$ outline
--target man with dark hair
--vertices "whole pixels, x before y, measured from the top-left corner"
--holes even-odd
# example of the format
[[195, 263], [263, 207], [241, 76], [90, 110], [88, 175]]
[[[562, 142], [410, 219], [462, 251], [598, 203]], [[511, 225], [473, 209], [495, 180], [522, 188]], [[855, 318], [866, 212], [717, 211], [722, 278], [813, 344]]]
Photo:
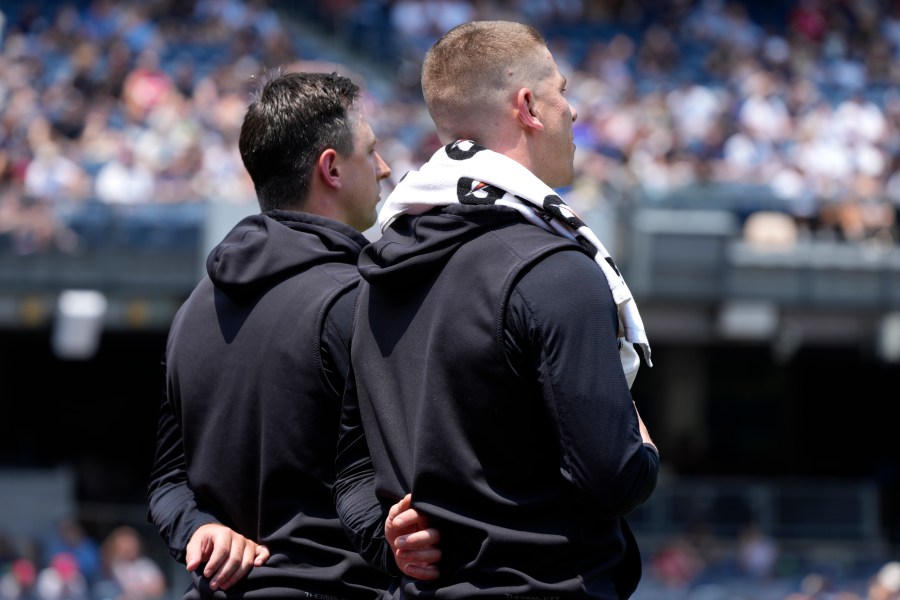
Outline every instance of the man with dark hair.
[[[156, 455], [149, 487], [149, 516], [177, 561], [185, 562], [193, 581], [183, 598], [225, 597], [223, 591], [245, 598], [322, 598], [351, 600], [380, 598], [398, 571], [426, 578], [435, 576], [436, 535], [405, 501], [382, 512], [372, 489], [362, 503], [367, 527], [379, 529], [377, 543], [387, 545], [400, 533], [421, 541], [421, 551], [394, 564], [387, 549], [378, 570], [356, 554], [337, 516], [332, 497], [341, 397], [348, 368], [352, 312], [358, 280], [357, 257], [368, 241], [360, 232], [373, 225], [381, 183], [391, 172], [375, 149], [376, 138], [359, 105], [359, 87], [339, 74], [276, 72], [267, 76], [246, 111], [239, 142], [240, 154], [254, 183], [261, 212], [241, 220], [207, 256], [207, 273], [174, 317], [163, 362], [165, 384], [160, 413]], [[408, 528], [392, 528], [391, 517], [404, 514]]]
[[[641, 558], [624, 516], [645, 501], [656, 487], [659, 455], [631, 397], [629, 385], [640, 363], [637, 347], [649, 364], [650, 348], [635, 301], [603, 244], [553, 190], [571, 184], [574, 176], [573, 123], [578, 115], [564, 95], [566, 83], [541, 35], [529, 25], [500, 21], [475, 21], [455, 27], [438, 40], [426, 55], [422, 72], [423, 96], [444, 146], [419, 170], [407, 173], [387, 199], [378, 218], [384, 235], [364, 250], [359, 261], [361, 274], [338, 456], [337, 509], [344, 523], [355, 523], [355, 498], [373, 483], [384, 506], [412, 493], [413, 504], [441, 532], [441, 576], [433, 581], [402, 580], [400, 598], [619, 599], [631, 596], [641, 576]], [[352, 539], [365, 555], [374, 530], [356, 529]]]

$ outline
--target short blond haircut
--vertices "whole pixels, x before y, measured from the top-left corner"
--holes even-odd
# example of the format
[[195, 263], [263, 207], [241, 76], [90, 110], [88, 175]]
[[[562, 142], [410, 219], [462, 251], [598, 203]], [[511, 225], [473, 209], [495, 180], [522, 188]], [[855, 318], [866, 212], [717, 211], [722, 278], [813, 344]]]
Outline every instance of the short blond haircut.
[[501, 105], [512, 88], [533, 84], [543, 64], [539, 59], [538, 52], [547, 45], [543, 37], [533, 26], [509, 21], [473, 21], [456, 26], [443, 35], [427, 52], [423, 63], [421, 82], [425, 103], [439, 132], [453, 137], [468, 127], [477, 127], [482, 116]]

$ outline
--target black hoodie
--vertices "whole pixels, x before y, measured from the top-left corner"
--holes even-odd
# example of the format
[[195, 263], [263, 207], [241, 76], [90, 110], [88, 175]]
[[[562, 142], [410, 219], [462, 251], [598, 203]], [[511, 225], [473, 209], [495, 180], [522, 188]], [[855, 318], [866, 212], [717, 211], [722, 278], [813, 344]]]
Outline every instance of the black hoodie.
[[[655, 487], [659, 461], [655, 448], [642, 442], [637, 417], [618, 354], [616, 308], [604, 274], [579, 245], [526, 222], [515, 210], [506, 207], [451, 204], [417, 216], [402, 215], [360, 257], [361, 276], [352, 342], [351, 373], [345, 397], [335, 490], [340, 517], [353, 528], [357, 495], [372, 478], [384, 507], [411, 491], [414, 506], [426, 514], [441, 534], [441, 579], [432, 583], [404, 579], [397, 597], [482, 598], [626, 598], [635, 590], [641, 571], [639, 552], [623, 516], [645, 501]], [[358, 528], [353, 539], [365, 557], [380, 560], [367, 538], [374, 532]]]
[[180, 309], [171, 325], [164, 362], [165, 387], [161, 406], [156, 456], [149, 487], [150, 517], [176, 559], [183, 562], [187, 541], [200, 525], [217, 521], [270, 548], [272, 555], [265, 567], [258, 567], [232, 589], [212, 595], [206, 580], [196, 575], [185, 597], [307, 598], [378, 599], [389, 579], [368, 566], [353, 550], [333, 507], [332, 490], [341, 394], [349, 362], [348, 348], [353, 303], [359, 278], [356, 261], [367, 240], [355, 230], [339, 222], [305, 213], [273, 211], [244, 218], [207, 257], [207, 274]]

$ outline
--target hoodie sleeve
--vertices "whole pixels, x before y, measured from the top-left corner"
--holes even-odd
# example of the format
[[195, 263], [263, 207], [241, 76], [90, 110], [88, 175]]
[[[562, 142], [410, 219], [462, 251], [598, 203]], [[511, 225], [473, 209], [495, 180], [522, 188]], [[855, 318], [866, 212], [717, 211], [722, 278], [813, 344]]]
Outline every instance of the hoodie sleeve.
[[326, 377], [334, 387], [339, 397], [343, 395], [336, 463], [336, 480], [332, 490], [336, 509], [346, 533], [357, 552], [374, 567], [393, 576], [400, 574], [384, 536], [384, 527], [387, 511], [383, 510], [375, 494], [374, 471], [361, 421], [350, 359], [351, 326], [355, 300], [355, 292], [345, 294], [337, 301], [327, 317], [322, 340], [323, 369]]
[[354, 547], [366, 561], [383, 572], [396, 576], [401, 574], [394, 560], [384, 534], [384, 525], [388, 511], [380, 505], [376, 496], [373, 465], [363, 429], [355, 389], [354, 375], [351, 367], [344, 395], [336, 462], [336, 479], [333, 491], [336, 509], [343, 526]]
[[645, 502], [655, 488], [660, 461], [656, 449], [642, 440], [637, 414], [618, 354], [618, 314], [602, 270], [586, 255], [572, 250], [553, 253], [538, 263], [521, 278], [511, 295], [508, 307], [505, 336], [511, 363], [524, 376], [537, 378], [557, 435], [561, 473], [570, 482], [586, 513], [608, 518], [623, 516]]
[[[158, 421], [157, 447], [148, 485], [149, 504], [148, 519], [154, 526], [165, 542], [169, 552], [175, 560], [184, 563], [186, 547], [191, 537], [201, 525], [220, 522], [211, 515], [199, 509], [193, 491], [189, 486], [180, 425], [166, 391], [164, 383]], [[165, 373], [165, 358], [161, 369]]]

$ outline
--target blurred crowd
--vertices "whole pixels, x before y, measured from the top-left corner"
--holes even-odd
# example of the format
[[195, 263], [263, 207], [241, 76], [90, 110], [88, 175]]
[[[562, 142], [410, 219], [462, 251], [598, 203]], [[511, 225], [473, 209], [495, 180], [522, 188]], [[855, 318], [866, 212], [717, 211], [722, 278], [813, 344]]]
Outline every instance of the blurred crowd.
[[138, 530], [128, 525], [115, 526], [98, 541], [88, 533], [77, 519], [65, 518], [53, 524], [48, 531], [40, 532], [26, 543], [0, 535], [0, 600], [151, 600], [169, 598], [169, 587], [165, 573], [158, 563], [145, 553], [143, 538]]
[[5, 3], [0, 74], [0, 232], [6, 232], [14, 252], [26, 254], [49, 248], [75, 252], [81, 239], [70, 224], [91, 203], [115, 206], [216, 202], [251, 202], [256, 198], [237, 151], [237, 138], [252, 78], [263, 64], [283, 64], [296, 60], [287, 31], [275, 13], [262, 3], [209, 0], [192, 3], [170, 1], [138, 2], [98, 1], [59, 4], [54, 11], [45, 3]]
[[[753, 212], [779, 213], [783, 218], [766, 220], [766, 227], [784, 227], [780, 242], [812, 237], [891, 246], [898, 239], [900, 202], [900, 65], [900, 3], [889, 0], [794, 0], [778, 4], [724, 0], [495, 1], [351, 0], [320, 7], [319, 19], [352, 44], [391, 42], [402, 75], [396, 79], [413, 90], [417, 84], [419, 57], [438, 35], [456, 22], [474, 18], [526, 18], [546, 34], [562, 71], [569, 75], [569, 94], [580, 113], [576, 124], [580, 174], [572, 203], [589, 212], [595, 202], [664, 204], [674, 190], [683, 190], [679, 206], [709, 207], [716, 202], [738, 210], [742, 225]], [[378, 52], [373, 44], [365, 52]]]
[[[839, 561], [797, 551], [767, 533], [755, 521], [749, 521], [733, 535], [722, 535], [702, 523], [657, 545], [644, 544], [644, 576], [632, 600], [900, 600], [900, 561], [863, 559]], [[97, 539], [75, 518], [64, 518], [48, 525], [49, 529], [24, 540], [0, 534], [0, 600], [173, 600], [181, 596], [177, 581], [170, 580], [162, 564], [146, 550], [145, 533], [128, 524], [112, 525]]]
[[[509, 18], [533, 22], [544, 34], [569, 81], [568, 94], [579, 113], [576, 129], [578, 177], [565, 196], [587, 219], [634, 205], [700, 206], [735, 210], [751, 236], [750, 217], [759, 211], [782, 218], [766, 220], [763, 230], [785, 228], [779, 240], [829, 239], [892, 247], [900, 236], [900, 3], [889, 0], [795, 0], [783, 3], [755, 3], [726, 0], [356, 0], [280, 4], [272, 0], [92, 0], [44, 2], [5, 1], [0, 16], [0, 245], [22, 255], [53, 249], [72, 253], [91, 240], [91, 214], [128, 213], [143, 205], [180, 206], [210, 202], [254, 203], [255, 195], [238, 156], [236, 138], [255, 76], [266, 66], [335, 69], [362, 79], [383, 155], [398, 178], [427, 159], [438, 144], [418, 90], [418, 69], [423, 51], [447, 28], [472, 18]], [[333, 64], [294, 27], [294, 21], [326, 33], [328, 41], [356, 52], [359, 64]], [[152, 213], [165, 227], [166, 211]]]
[[865, 559], [861, 556], [854, 560], [837, 560], [823, 552], [817, 558], [816, 553], [790, 548], [751, 520], [746, 522], [733, 537], [717, 535], [702, 522], [683, 534], [672, 537], [646, 557], [642, 582], [632, 600], [898, 600], [900, 596], [900, 562]]

